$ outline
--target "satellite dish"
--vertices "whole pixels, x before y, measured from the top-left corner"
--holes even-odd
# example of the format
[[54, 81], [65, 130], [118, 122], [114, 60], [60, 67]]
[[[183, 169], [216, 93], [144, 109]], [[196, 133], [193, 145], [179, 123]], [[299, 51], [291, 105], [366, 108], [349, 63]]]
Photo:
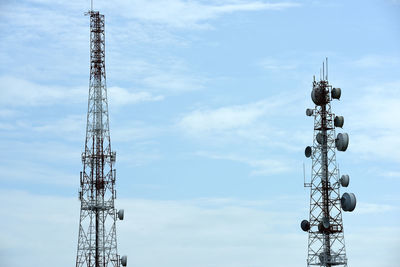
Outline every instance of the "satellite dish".
[[117, 152], [113, 151], [112, 150], [110, 159], [112, 163], [115, 163], [116, 159], [116, 153]]
[[311, 93], [311, 97], [314, 103], [319, 106], [326, 104], [329, 102], [329, 98], [326, 90], [325, 87], [320, 87], [314, 87]]
[[339, 88], [333, 88], [331, 92], [331, 95], [333, 99], [335, 99], [339, 100], [341, 96], [341, 89]]
[[355, 209], [356, 205], [356, 198], [354, 194], [352, 193], [345, 193], [342, 195], [341, 202], [341, 206], [344, 211], [348, 211], [351, 212]]
[[119, 219], [122, 220], [124, 219], [124, 209], [120, 209], [117, 214]]
[[340, 179], [339, 178], [340, 183], [342, 186], [343, 187], [347, 187], [349, 184], [349, 175], [342, 175]]
[[316, 139], [319, 144], [321, 144], [323, 143], [323, 134], [319, 132], [318, 134], [317, 132]]
[[340, 133], [337, 136], [336, 140], [335, 138], [335, 144], [338, 151], [346, 151], [349, 143], [349, 137], [347, 133]]
[[334, 121], [334, 125], [335, 127], [339, 127], [342, 128], [344, 124], [344, 117], [342, 116], [335, 116]]
[[330, 223], [328, 218], [324, 217], [320, 223], [318, 225], [318, 229], [320, 233], [328, 231], [330, 227]]
[[318, 230], [321, 234], [322, 233], [326, 231], [326, 228], [324, 227], [322, 222], [321, 221], [318, 225]]
[[328, 262], [331, 262], [331, 256], [326, 253], [327, 252], [323, 252], [319, 254], [319, 258], [321, 265], [321, 266], [325, 266]]
[[305, 149], [305, 155], [308, 159], [311, 155], [312, 153], [312, 148], [309, 146], [308, 145]]
[[303, 220], [301, 223], [301, 229], [306, 232], [308, 232], [310, 229], [310, 224], [308, 220]]
[[306, 115], [308, 116], [312, 116], [313, 114], [313, 109], [308, 108], [307, 110], [306, 108]]
[[325, 229], [329, 229], [330, 225], [329, 218], [327, 217], [323, 217], [322, 222], [322, 224]]
[[127, 266], [127, 256], [125, 255], [121, 257], [121, 265], [123, 266]]

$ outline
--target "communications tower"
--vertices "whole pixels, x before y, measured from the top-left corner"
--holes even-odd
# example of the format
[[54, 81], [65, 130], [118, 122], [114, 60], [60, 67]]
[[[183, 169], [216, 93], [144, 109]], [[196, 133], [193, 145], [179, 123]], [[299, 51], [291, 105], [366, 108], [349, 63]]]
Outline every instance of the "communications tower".
[[116, 210], [114, 204], [116, 197], [115, 183], [116, 179], [116, 173], [113, 167], [116, 159], [116, 153], [111, 150], [108, 109], [105, 66], [105, 26], [104, 15], [92, 9], [85, 14], [90, 16], [90, 75], [88, 105], [85, 146], [82, 158], [83, 170], [80, 174], [80, 183], [79, 198], [81, 202], [79, 232], [76, 262], [76, 267], [116, 267], [127, 265], [127, 256], [120, 257], [117, 252], [116, 224], [117, 218], [123, 220], [125, 210]]
[[316, 81], [314, 75], [311, 97], [315, 105], [313, 109], [306, 109], [306, 115], [314, 118], [314, 126], [313, 145], [305, 148], [305, 156], [312, 159], [312, 164], [311, 181], [307, 183], [303, 182], [305, 187], [310, 187], [310, 205], [309, 220], [302, 220], [301, 227], [303, 231], [308, 232], [308, 249], [307, 266], [340, 266], [347, 267], [347, 261], [342, 216], [341, 210], [346, 211], [354, 211], [356, 204], [356, 196], [352, 193], [345, 193], [340, 197], [340, 187], [347, 187], [349, 184], [349, 175], [344, 175], [340, 176], [339, 168], [336, 162], [336, 151], [346, 151], [349, 143], [349, 138], [347, 133], [340, 133], [336, 135], [335, 128], [343, 128], [344, 120], [343, 116], [335, 116], [331, 109], [331, 102], [334, 100], [339, 100], [341, 95], [341, 89], [332, 87], [328, 82], [327, 59], [326, 62], [326, 70], [324, 64], [321, 75], [320, 80]]

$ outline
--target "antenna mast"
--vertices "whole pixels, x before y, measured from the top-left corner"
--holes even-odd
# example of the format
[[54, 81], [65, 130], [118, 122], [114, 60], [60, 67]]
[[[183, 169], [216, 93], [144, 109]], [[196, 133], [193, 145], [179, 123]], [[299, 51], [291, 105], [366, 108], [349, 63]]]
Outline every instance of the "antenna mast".
[[[107, 94], [105, 66], [105, 34], [104, 30], [105, 24], [104, 15], [92, 9], [85, 14], [90, 16], [90, 76], [87, 121], [86, 129], [85, 150], [82, 154], [83, 170], [80, 174], [80, 185], [79, 198], [81, 202], [78, 244], [76, 262], [76, 267], [117, 267], [127, 265], [127, 256], [120, 257], [117, 253], [116, 226], [117, 219], [124, 220], [124, 210], [116, 210], [114, 204], [116, 197], [115, 182], [117, 173], [113, 167], [116, 159], [116, 153], [111, 150]], [[93, 0], [90, 7], [93, 8]]]
[[[314, 132], [313, 145], [305, 148], [305, 156], [312, 159], [312, 166], [311, 179], [310, 183], [304, 183], [304, 187], [310, 187], [310, 205], [309, 220], [302, 220], [301, 227], [303, 231], [308, 232], [308, 251], [307, 266], [324, 266], [326, 267], [337, 266], [347, 267], [347, 260], [345, 246], [342, 216], [341, 210], [346, 211], [354, 211], [356, 204], [356, 199], [354, 193], [344, 193], [340, 198], [340, 187], [347, 187], [349, 183], [349, 175], [343, 175], [339, 178], [340, 173], [336, 160], [336, 151], [346, 151], [349, 141], [348, 133], [339, 133], [336, 137], [335, 128], [342, 128], [344, 123], [344, 118], [341, 116], [336, 116], [331, 110], [331, 101], [335, 99], [339, 100], [341, 95], [341, 89], [332, 87], [328, 82], [328, 67], [326, 58], [326, 77], [323, 73], [319, 81], [313, 81], [313, 86], [311, 97], [315, 105], [315, 109], [306, 109], [306, 116], [314, 116]], [[323, 72], [325, 71], [325, 64], [323, 64]]]

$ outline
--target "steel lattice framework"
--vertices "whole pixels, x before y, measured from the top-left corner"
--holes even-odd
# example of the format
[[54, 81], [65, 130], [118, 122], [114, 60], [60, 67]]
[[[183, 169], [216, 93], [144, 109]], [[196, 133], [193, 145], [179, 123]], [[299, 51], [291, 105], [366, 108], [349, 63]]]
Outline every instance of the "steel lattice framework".
[[[308, 232], [308, 251], [307, 266], [347, 266], [347, 261], [342, 216], [342, 212], [343, 198], [340, 197], [340, 188], [342, 181], [336, 161], [336, 152], [339, 141], [335, 132], [336, 117], [331, 108], [332, 95], [338, 92], [340, 98], [340, 89], [333, 89], [325, 77], [320, 79], [320, 81], [313, 81], [313, 86], [312, 97], [316, 108], [307, 110], [307, 116], [314, 116], [314, 131], [313, 146], [306, 148], [306, 156], [312, 158], [311, 182], [305, 183], [305, 187], [310, 187], [310, 204], [309, 221], [304, 220], [301, 226], [304, 231]], [[347, 150], [347, 143], [345, 148], [340, 148], [340, 152]], [[337, 91], [332, 94], [332, 89]]]
[[87, 121], [86, 129], [85, 150], [82, 155], [83, 170], [80, 174], [80, 185], [79, 198], [81, 202], [79, 231], [76, 266], [98, 267], [117, 266], [126, 262], [126, 257], [120, 258], [117, 252], [116, 223], [117, 217], [123, 220], [123, 210], [117, 212], [114, 206], [114, 202], [116, 198], [115, 182], [116, 176], [114, 166], [116, 155], [111, 149], [105, 67], [105, 34], [104, 30], [105, 24], [104, 16], [97, 11], [90, 11], [86, 14], [90, 16], [90, 76]]

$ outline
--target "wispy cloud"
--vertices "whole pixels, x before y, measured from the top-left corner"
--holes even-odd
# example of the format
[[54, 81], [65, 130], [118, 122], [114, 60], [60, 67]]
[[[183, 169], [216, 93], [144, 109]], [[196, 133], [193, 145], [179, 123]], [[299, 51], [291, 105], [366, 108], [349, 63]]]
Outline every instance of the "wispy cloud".
[[17, 116], [20, 113], [15, 110], [11, 109], [6, 108], [8, 109], [0, 109], [0, 118], [9, 118]]
[[87, 88], [83, 87], [51, 86], [38, 84], [30, 81], [9, 76], [1, 76], [0, 81], [1, 85], [0, 90], [1, 96], [0, 103], [4, 106], [10, 107], [19, 106], [29, 106], [50, 105], [64, 103], [74, 103], [81, 102], [87, 94]]
[[400, 57], [394, 56], [374, 55], [366, 55], [352, 62], [351, 64], [356, 67], [363, 68], [387, 68], [391, 66], [394, 67], [399, 65], [400, 63]]
[[140, 140], [142, 141], [148, 139], [154, 138], [159, 135], [164, 133], [163, 129], [152, 125], [147, 125], [140, 121], [126, 121], [121, 125], [113, 126], [112, 137], [116, 142], [126, 142], [136, 140], [136, 141]]
[[[117, 208], [125, 208], [125, 219], [117, 224], [119, 252], [128, 255], [131, 264], [137, 266], [167, 266], [182, 267], [190, 265], [195, 267], [208, 266], [260, 267], [266, 264], [301, 267], [305, 264], [305, 250], [307, 243], [307, 235], [300, 231], [299, 222], [302, 210], [293, 211], [298, 202], [290, 201], [278, 197], [267, 201], [250, 201], [238, 199], [220, 199], [216, 198], [194, 199], [183, 201], [163, 200], [129, 199], [123, 198], [116, 201]], [[0, 200], [4, 206], [3, 211], [10, 219], [0, 221], [0, 251], [3, 265], [20, 267], [30, 265], [46, 267], [57, 260], [60, 267], [73, 265], [77, 242], [79, 217], [79, 200], [75, 197], [41, 196], [19, 191], [3, 191], [0, 195]], [[352, 229], [347, 228], [346, 244], [353, 264], [370, 267], [377, 266], [393, 266], [398, 261], [395, 257], [398, 247], [400, 229], [396, 227], [368, 226], [361, 224]], [[365, 253], [378, 256], [365, 260]], [[291, 257], [287, 257], [287, 250], [293, 251]], [[55, 243], [59, 246], [46, 246]], [[24, 257], [17, 257], [22, 252]], [[386, 264], [381, 265], [383, 258]]]
[[190, 66], [189, 66], [182, 60], [176, 58], [162, 59], [158, 59], [153, 61], [145, 60], [137, 60], [127, 61], [117, 57], [117, 59], [112, 62], [109, 73], [113, 80], [136, 85], [141, 88], [145, 88], [146, 90], [163, 94], [173, 94], [196, 90], [204, 88], [207, 81], [207, 79], [198, 74], [193, 73]]
[[202, 1], [186, 1], [182, 0], [154, 1], [148, 1], [139, 0], [132, 2], [120, 1], [112, 6], [106, 8], [113, 8], [114, 12], [118, 12], [125, 17], [137, 19], [154, 23], [158, 23], [177, 28], [208, 28], [210, 25], [207, 21], [218, 18], [223, 15], [238, 12], [270, 10], [279, 10], [296, 7], [301, 4], [293, 2], [282, 2], [272, 3], [261, 1], [242, 1], [224, 0], [213, 4]]
[[291, 105], [294, 100], [292, 96], [289, 97], [280, 95], [259, 101], [240, 105], [232, 105], [215, 108], [199, 108], [182, 116], [177, 123], [177, 127], [184, 135], [197, 141], [206, 143], [208, 148], [207, 150], [202, 149], [195, 154], [199, 156], [219, 160], [226, 160], [238, 163], [243, 164], [250, 168], [250, 175], [257, 176], [268, 176], [272, 174], [277, 174], [291, 172], [296, 163], [288, 158], [285, 152], [290, 151], [290, 153], [299, 150], [299, 145], [294, 143], [299, 141], [304, 137], [296, 131], [286, 130], [282, 130], [277, 126], [283, 122], [274, 119], [281, 111], [282, 107]]
[[[292, 212], [282, 211], [268, 211], [269, 204], [236, 200], [201, 199], [184, 201], [133, 199], [119, 199], [116, 203], [119, 208], [124, 208], [126, 212], [124, 221], [118, 223], [118, 232], [119, 252], [128, 256], [132, 265], [141, 266], [186, 266], [190, 264], [196, 266], [222, 266], [227, 265], [240, 267], [245, 266], [262, 266], [262, 262], [281, 262], [285, 252], [277, 248], [290, 240], [293, 248], [302, 243], [301, 234], [286, 230], [286, 234], [275, 234], [273, 229], [294, 224], [295, 216]], [[59, 260], [59, 266], [68, 266], [72, 264], [76, 250], [79, 218], [79, 202], [77, 198], [50, 196], [40, 196], [18, 191], [2, 191], [0, 198], [6, 209], [5, 213], [10, 214], [10, 219], [0, 221], [0, 251], [12, 255], [23, 252], [25, 256], [21, 260], [16, 257], [5, 257], [6, 264], [19, 267], [30, 264], [46, 267], [51, 265], [52, 257]], [[286, 258], [285, 263], [291, 266], [303, 256], [300, 250], [291, 258]], [[47, 243], [60, 243], [60, 246], [47, 247]], [[159, 257], [151, 257], [155, 252]], [[235, 264], [231, 265], [233, 259]]]
[[278, 60], [270, 58], [266, 58], [257, 63], [264, 69], [273, 71], [277, 71], [279, 70], [284, 71], [293, 70], [297, 68], [298, 66], [298, 64], [293, 62], [288, 62], [280, 60]]
[[2, 174], [0, 177], [0, 182], [11, 183], [23, 183], [27, 188], [33, 185], [40, 186], [47, 185], [63, 187], [67, 186], [73, 188], [78, 186], [79, 172], [73, 173], [60, 169], [56, 167], [50, 167], [47, 165], [42, 163], [24, 162], [3, 161], [0, 165], [0, 171]]
[[[169, 45], [174, 43], [173, 39], [177, 40], [175, 44], [188, 42], [174, 32], [174, 28], [208, 28], [212, 20], [224, 15], [239, 12], [267, 10], [279, 10], [300, 6], [293, 2], [233, 1], [228, 0], [211, 3], [200, 1], [169, 0], [165, 1], [138, 1], [96, 2], [95, 7], [108, 14], [107, 29], [107, 48], [112, 47], [107, 53], [114, 58], [108, 61], [107, 71], [112, 80], [120, 83], [109, 83], [113, 87], [126, 88], [126, 84], [137, 83], [136, 88], [168, 91], [173, 93], [189, 91], [204, 88], [207, 79], [191, 72], [190, 67], [180, 59], [170, 60], [164, 57], [154, 56], [154, 60], [145, 60], [147, 64], [136, 66], [139, 60], [136, 55], [131, 55], [130, 48], [136, 43], [152, 42], [156, 44], [165, 39]], [[4, 77], [10, 85], [12, 77], [24, 77], [25, 80], [15, 79], [15, 84], [25, 88], [34, 88], [37, 93], [36, 98], [26, 89], [21, 92], [22, 100], [31, 105], [40, 101], [44, 104], [53, 99], [60, 99], [62, 94], [71, 94], [70, 88], [59, 88], [55, 86], [49, 91], [43, 86], [51, 84], [69, 83], [74, 80], [78, 84], [87, 85], [88, 34], [88, 19], [82, 15], [89, 7], [89, 3], [75, 0], [69, 2], [40, 0], [36, 1], [26, 1], [13, 4], [5, 4], [1, 11], [0, 24], [4, 30], [0, 34], [3, 48], [0, 54], [0, 58], [4, 64], [0, 72], [13, 76]], [[155, 99], [160, 96], [150, 96], [144, 93], [127, 97], [134, 102], [138, 99]], [[80, 96], [79, 89], [74, 91]], [[10, 97], [15, 97], [15, 90]], [[64, 10], [56, 13], [55, 10]]]
[[226, 106], [212, 109], [208, 108], [200, 108], [182, 116], [177, 125], [184, 131], [190, 134], [197, 135], [201, 135], [214, 132], [216, 133], [225, 131], [236, 130], [253, 124], [260, 119], [271, 115], [277, 113], [282, 106], [292, 101], [292, 98], [285, 98], [285, 96], [277, 96], [259, 101], [246, 104]]
[[376, 214], [390, 212], [395, 212], [399, 210], [400, 208], [393, 205], [381, 204], [372, 203], [368, 203], [360, 202], [361, 203], [357, 203], [357, 213], [362, 214]]
[[390, 171], [383, 174], [383, 175], [388, 177], [395, 178], [400, 178], [400, 171]]
[[344, 113], [349, 115], [346, 123], [353, 133], [352, 136], [349, 151], [353, 151], [361, 154], [364, 158], [375, 159], [377, 158], [382, 159], [400, 161], [400, 155], [398, 152], [400, 149], [400, 142], [397, 137], [400, 130], [400, 118], [396, 115], [400, 113], [400, 97], [398, 93], [400, 89], [400, 82], [395, 82], [385, 83], [369, 86], [360, 91], [358, 99], [347, 104]]
[[[77, 87], [71, 86], [65, 86], [42, 84], [36, 83], [26, 80], [8, 76], [0, 76], [0, 82], [2, 85], [0, 88], [1, 97], [0, 102], [4, 107], [27, 106], [45, 106], [57, 104], [62, 104], [66, 105], [87, 102], [88, 88], [87, 86], [81, 86]], [[133, 91], [123, 88], [114, 86], [109, 88], [109, 93], [108, 98], [112, 101], [113, 105], [118, 106], [131, 104], [135, 104], [139, 102], [154, 101], [164, 100], [162, 95], [152, 95], [151, 93], [142, 91]], [[3, 110], [2, 114], [10, 114], [11, 109], [6, 109], [9, 111]]]
[[281, 110], [284, 106], [287, 111], [293, 107], [297, 98], [292, 95], [277, 95], [255, 102], [238, 105], [232, 105], [215, 108], [199, 108], [181, 116], [178, 120], [176, 125], [178, 129], [188, 136], [195, 138], [209, 140], [216, 140], [223, 143], [233, 143], [237, 144], [243, 142], [248, 145], [250, 142], [258, 145], [283, 148], [290, 151], [297, 150], [297, 145], [293, 147], [293, 142], [304, 140], [304, 134], [295, 129], [283, 129], [278, 126], [287, 118], [280, 118], [278, 121], [278, 116], [282, 116]]
[[211, 110], [207, 109], [201, 110], [196, 110], [186, 115], [179, 121], [179, 125], [183, 130], [196, 135], [200, 135], [208, 132], [228, 130], [234, 129], [246, 126], [252, 123], [260, 117], [265, 114], [269, 106], [265, 101], [246, 105], [242, 105], [223, 107]]
[[52, 121], [46, 122], [39, 122], [33, 125], [26, 125], [18, 130], [22, 131], [22, 132], [26, 130], [35, 132], [40, 134], [44, 136], [44, 135], [51, 136], [59, 138], [61, 137], [66, 140], [83, 140], [84, 136], [84, 132], [86, 123], [86, 116], [82, 115], [69, 115], [65, 117]]
[[113, 106], [114, 105], [118, 106], [130, 104], [135, 104], [139, 102], [155, 101], [159, 101], [164, 99], [164, 96], [160, 95], [155, 96], [148, 92], [131, 92], [126, 89], [119, 87], [115, 87], [115, 86], [109, 88], [110, 102]]
[[237, 162], [248, 165], [253, 169], [250, 173], [250, 175], [257, 176], [268, 176], [273, 174], [284, 173], [291, 171], [295, 163], [287, 159], [281, 159], [281, 160], [276, 157], [272, 157], [263, 159], [257, 158], [251, 158], [241, 155], [241, 156], [233, 154], [219, 154], [211, 153], [203, 151], [200, 151], [195, 154], [197, 155], [213, 159], [222, 160], [227, 160]]
[[[79, 175], [80, 157], [82, 146], [72, 146], [68, 143], [60, 142], [60, 140], [54, 141], [42, 141], [36, 138], [30, 133], [19, 141], [9, 140], [6, 142], [1, 142], [0, 147], [2, 151], [7, 151], [9, 157], [3, 158], [0, 162], [0, 170], [2, 174], [0, 177], [1, 182], [16, 183], [23, 185], [27, 187], [34, 185], [76, 186], [78, 181], [76, 177]], [[34, 137], [34, 141], [30, 140]], [[72, 167], [76, 166], [79, 168]], [[21, 140], [26, 139], [26, 141]]]

